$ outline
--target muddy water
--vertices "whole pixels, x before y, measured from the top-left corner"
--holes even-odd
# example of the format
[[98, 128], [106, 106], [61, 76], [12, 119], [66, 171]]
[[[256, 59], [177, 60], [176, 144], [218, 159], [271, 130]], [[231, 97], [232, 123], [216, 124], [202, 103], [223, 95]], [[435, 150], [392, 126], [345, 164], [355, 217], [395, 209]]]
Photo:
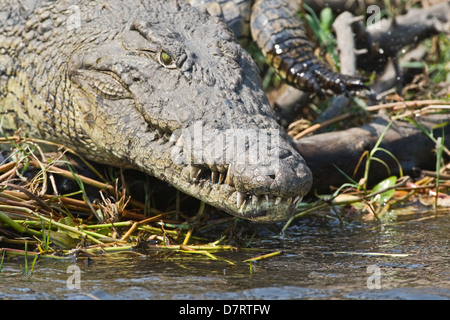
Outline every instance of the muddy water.
[[[356, 222], [343, 226], [334, 220], [309, 219], [299, 220], [292, 224], [283, 236], [278, 235], [282, 226], [260, 227], [251, 247], [260, 249], [256, 251], [223, 252], [214, 253], [219, 259], [213, 260], [200, 256], [149, 251], [129, 252], [100, 257], [92, 260], [64, 261], [43, 260], [37, 263], [31, 275], [23, 275], [24, 258], [8, 258], [4, 263], [0, 279], [0, 299], [229, 299], [450, 299], [450, 255], [449, 251], [450, 225], [450, 213], [436, 217], [430, 214], [410, 215], [396, 216], [382, 226], [377, 222]], [[283, 254], [248, 265], [242, 261], [248, 258], [282, 249]], [[74, 274], [66, 272], [75, 267], [81, 271], [78, 279], [68, 278]]]

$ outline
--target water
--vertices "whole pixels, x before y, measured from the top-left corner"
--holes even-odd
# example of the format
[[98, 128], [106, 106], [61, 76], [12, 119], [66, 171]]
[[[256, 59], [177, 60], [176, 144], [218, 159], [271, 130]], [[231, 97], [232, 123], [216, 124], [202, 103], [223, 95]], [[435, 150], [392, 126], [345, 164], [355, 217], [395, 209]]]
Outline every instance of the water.
[[[290, 226], [283, 237], [278, 236], [282, 226], [260, 227], [251, 247], [261, 249], [256, 251], [221, 252], [213, 253], [220, 259], [212, 260], [202, 256], [150, 251], [129, 252], [100, 256], [89, 261], [85, 259], [63, 261], [41, 260], [35, 266], [32, 275], [24, 275], [21, 270], [24, 266], [24, 258], [8, 258], [4, 263], [0, 279], [0, 299], [218, 299], [389, 299], [450, 299], [450, 267], [449, 238], [450, 215], [411, 215], [397, 216], [389, 223], [382, 225], [377, 222], [354, 222], [344, 227], [335, 221], [309, 218], [297, 221]], [[278, 250], [283, 251], [280, 255], [253, 263], [251, 267], [242, 260]], [[80, 270], [79, 281], [68, 281], [73, 274], [66, 271], [73, 265]], [[79, 284], [79, 288], [69, 288], [75, 284]], [[231, 265], [227, 260], [236, 263]]]

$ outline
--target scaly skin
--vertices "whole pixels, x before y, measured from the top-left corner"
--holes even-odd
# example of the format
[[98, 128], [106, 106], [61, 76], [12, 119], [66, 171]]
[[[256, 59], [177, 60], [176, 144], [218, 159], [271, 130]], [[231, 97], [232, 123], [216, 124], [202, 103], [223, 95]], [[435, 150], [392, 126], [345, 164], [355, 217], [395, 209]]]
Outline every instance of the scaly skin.
[[290, 84], [295, 87], [313, 91], [323, 96], [322, 88], [329, 89], [337, 93], [342, 93], [355, 90], [368, 89], [361, 78], [341, 74], [334, 71], [325, 63], [314, 56], [314, 47], [307, 37], [303, 24], [297, 15], [298, 9], [294, 1], [282, 0], [257, 0], [253, 7], [251, 18], [251, 27], [252, 37], [261, 49], [277, 72]]
[[299, 8], [297, 1], [291, 0], [190, 0], [191, 4], [204, 8], [212, 15], [219, 17], [226, 22], [242, 44], [246, 44], [250, 35], [274, 68], [287, 83], [302, 90], [313, 91], [322, 96], [325, 88], [337, 93], [347, 93], [351, 91], [363, 90], [368, 89], [361, 78], [337, 73], [328, 65], [314, 55], [314, 47], [308, 38], [302, 22], [297, 15]]
[[[149, 1], [128, 0], [102, 1], [73, 0], [24, 2], [25, 8], [14, 0], [0, 0], [0, 109], [3, 114], [3, 129], [20, 129], [25, 134], [59, 142], [78, 151], [92, 160], [126, 168], [135, 168], [168, 182], [184, 192], [236, 216], [260, 222], [270, 222], [288, 219], [299, 200], [308, 192], [312, 181], [311, 172], [274, 119], [274, 115], [260, 86], [257, 69], [250, 57], [235, 41], [223, 22], [180, 1], [155, 0]], [[248, 138], [236, 148], [233, 141], [243, 136]]]

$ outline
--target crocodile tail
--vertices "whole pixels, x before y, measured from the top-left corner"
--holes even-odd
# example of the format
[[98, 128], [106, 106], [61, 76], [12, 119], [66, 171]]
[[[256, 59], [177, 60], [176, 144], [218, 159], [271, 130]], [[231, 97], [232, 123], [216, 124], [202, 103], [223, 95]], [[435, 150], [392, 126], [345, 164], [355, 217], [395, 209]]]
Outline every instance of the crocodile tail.
[[365, 79], [354, 76], [344, 75], [334, 71], [331, 67], [314, 55], [314, 46], [308, 38], [303, 24], [297, 15], [297, 9], [291, 2], [276, 0], [259, 0], [254, 3], [250, 24], [253, 38], [274, 68], [287, 83], [302, 90], [313, 91], [323, 96], [323, 90], [331, 90], [336, 93], [345, 93], [368, 88], [364, 83]]

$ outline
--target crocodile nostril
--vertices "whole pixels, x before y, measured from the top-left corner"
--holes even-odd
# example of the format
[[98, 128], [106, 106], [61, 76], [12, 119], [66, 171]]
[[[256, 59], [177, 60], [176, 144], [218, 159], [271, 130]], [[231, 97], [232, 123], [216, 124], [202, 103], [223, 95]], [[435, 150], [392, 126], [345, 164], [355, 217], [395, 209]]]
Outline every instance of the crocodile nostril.
[[279, 159], [285, 159], [289, 157], [292, 153], [288, 150], [284, 149], [280, 149], [279, 152]]
[[273, 174], [274, 175], [269, 175], [269, 179], [270, 178], [274, 180], [275, 180], [275, 175]]

